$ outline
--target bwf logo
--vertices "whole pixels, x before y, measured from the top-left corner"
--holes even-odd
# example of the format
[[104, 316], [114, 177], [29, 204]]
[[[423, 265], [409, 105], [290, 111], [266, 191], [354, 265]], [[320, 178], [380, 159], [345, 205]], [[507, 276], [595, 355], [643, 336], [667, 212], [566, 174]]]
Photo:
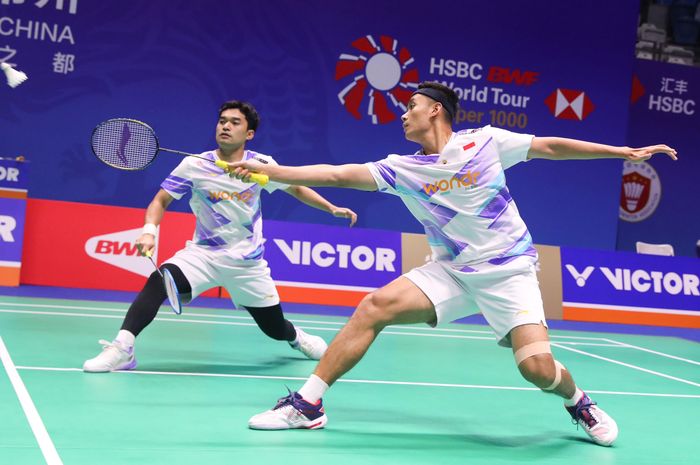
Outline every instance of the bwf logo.
[[414, 59], [406, 48], [399, 48], [397, 40], [387, 36], [381, 36], [378, 42], [370, 35], [356, 39], [351, 45], [355, 50], [351, 53], [341, 53], [336, 64], [335, 80], [353, 79], [338, 93], [338, 98], [348, 112], [357, 119], [361, 119], [363, 114], [370, 115], [373, 124], [385, 124], [395, 120], [399, 115], [405, 112], [412, 93], [418, 86], [418, 71], [413, 65]]
[[[90, 238], [85, 244], [85, 252], [92, 258], [142, 276], [147, 277], [152, 273], [154, 269], [152, 264], [144, 257], [139, 255], [138, 249], [135, 242], [140, 236], [142, 232], [141, 228], [127, 230], [111, 233]], [[157, 246], [152, 257], [157, 264], [157, 255], [158, 247]]]

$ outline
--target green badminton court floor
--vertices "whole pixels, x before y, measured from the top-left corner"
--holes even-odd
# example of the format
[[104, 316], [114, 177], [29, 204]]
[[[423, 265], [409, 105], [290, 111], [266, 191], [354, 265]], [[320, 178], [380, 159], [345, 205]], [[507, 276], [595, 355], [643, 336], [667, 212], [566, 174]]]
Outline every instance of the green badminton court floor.
[[[316, 365], [285, 344], [267, 339], [245, 312], [203, 308], [188, 308], [178, 317], [163, 307], [156, 321], [143, 332], [135, 347], [139, 365], [134, 371], [87, 375], [81, 371], [82, 361], [99, 353], [98, 339], [111, 339], [119, 328], [127, 306], [123, 303], [0, 296], [0, 350], [4, 369], [0, 369], [0, 465], [46, 464], [287, 464], [566, 464], [700, 464], [700, 344], [675, 338], [552, 330], [555, 355], [572, 371], [579, 385], [618, 421], [621, 434], [613, 448], [595, 446], [571, 422], [559, 399], [531, 387], [518, 375], [510, 351], [498, 347], [488, 327], [457, 324], [437, 330], [421, 326], [391, 327], [381, 334], [365, 358], [323, 398], [330, 422], [324, 430], [266, 432], [247, 429], [248, 417], [273, 406], [277, 398], [300, 386]], [[343, 317], [288, 314], [295, 324], [330, 341], [345, 321]]]

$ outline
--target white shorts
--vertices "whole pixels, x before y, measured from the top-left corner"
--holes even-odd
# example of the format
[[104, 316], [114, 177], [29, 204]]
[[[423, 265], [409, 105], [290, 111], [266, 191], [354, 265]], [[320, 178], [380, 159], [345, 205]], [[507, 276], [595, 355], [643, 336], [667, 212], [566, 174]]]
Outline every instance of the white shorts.
[[441, 262], [430, 262], [403, 275], [415, 284], [433, 303], [437, 317], [437, 326], [481, 311], [498, 338], [498, 344], [507, 347], [511, 346], [508, 335], [513, 328], [526, 324], [542, 324], [546, 326], [543, 304], [535, 269], [535, 265], [529, 257], [521, 257], [507, 264], [473, 272], [460, 272]]
[[222, 286], [228, 291], [235, 306], [262, 307], [268, 307], [278, 304], [280, 300], [266, 260], [247, 260], [235, 259], [225, 253], [208, 250], [189, 241], [185, 248], [179, 251], [164, 263], [172, 263], [180, 268], [191, 285], [193, 298], [213, 287]]

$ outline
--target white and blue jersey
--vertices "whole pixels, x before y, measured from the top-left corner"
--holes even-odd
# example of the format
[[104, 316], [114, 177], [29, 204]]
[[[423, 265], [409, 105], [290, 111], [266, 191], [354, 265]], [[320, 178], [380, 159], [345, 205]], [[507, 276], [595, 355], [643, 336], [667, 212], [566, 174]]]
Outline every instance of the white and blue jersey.
[[[197, 245], [213, 252], [224, 253], [232, 258], [242, 260], [257, 260], [263, 257], [263, 240], [260, 196], [262, 189], [272, 192], [279, 188], [285, 189], [287, 185], [271, 182], [262, 188], [257, 184], [245, 183], [229, 176], [212, 162], [193, 157], [185, 157], [162, 183], [160, 187], [176, 199], [181, 199], [186, 193], [191, 193], [189, 204], [196, 218], [196, 227], [191, 244]], [[246, 150], [242, 159], [254, 158], [263, 163], [276, 164], [272, 157]], [[214, 161], [218, 158], [214, 150], [200, 154], [201, 157]]]
[[533, 137], [487, 126], [482, 128], [462, 131], [453, 134], [440, 154], [390, 155], [381, 161], [366, 163], [375, 180], [379, 191], [399, 196], [417, 220], [423, 225], [435, 260], [445, 263], [457, 271], [468, 272], [497, 267], [524, 256], [532, 258], [526, 262], [531, 264], [536, 258], [536, 252], [529, 232], [506, 186], [504, 170], [526, 159]]

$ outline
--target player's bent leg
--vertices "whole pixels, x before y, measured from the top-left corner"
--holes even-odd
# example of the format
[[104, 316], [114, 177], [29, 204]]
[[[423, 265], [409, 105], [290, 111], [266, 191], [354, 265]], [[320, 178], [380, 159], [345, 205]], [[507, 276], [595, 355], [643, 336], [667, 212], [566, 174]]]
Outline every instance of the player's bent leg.
[[351, 369], [364, 355], [379, 333], [388, 325], [397, 324], [432, 323], [436, 320], [435, 308], [432, 303], [416, 285], [405, 277], [400, 277], [385, 286], [363, 298], [350, 319], [333, 340], [313, 373], [330, 386], [341, 376]]
[[[135, 369], [137, 362], [134, 351], [134, 338], [147, 326], [153, 321], [160, 307], [167, 297], [161, 275], [154, 271], [149, 277], [144, 286], [130, 306], [117, 337], [111, 342], [104, 340], [98, 341], [104, 347], [100, 354], [93, 358], [85, 361], [83, 365], [83, 371], [92, 373]], [[178, 266], [167, 263], [162, 266], [171, 271], [179, 289], [187, 293], [191, 293], [191, 286]]]
[[267, 307], [256, 307], [244, 306], [254, 319], [261, 330], [269, 337], [276, 340], [287, 341], [292, 348], [301, 352], [309, 359], [319, 360], [325, 352], [327, 348], [327, 343], [320, 337], [309, 334], [294, 326], [291, 322], [284, 318], [283, 312], [280, 304]]
[[519, 369], [524, 378], [544, 391], [554, 393], [565, 399], [565, 406], [572, 418], [572, 422], [581, 426], [593, 441], [599, 445], [610, 446], [616, 439], [619, 431], [615, 421], [583, 392], [577, 388], [569, 371], [553, 357], [545, 327], [541, 325], [525, 325], [512, 329], [511, 334], [511, 341], [513, 346], [514, 356]]
[[280, 399], [273, 408], [250, 418], [248, 427], [262, 430], [304, 428], [316, 429], [325, 425], [327, 421], [322, 401], [322, 395], [337, 379], [351, 369], [364, 355], [373, 341], [382, 329], [391, 324], [434, 323], [436, 319], [435, 310], [431, 302], [416, 285], [404, 277], [400, 277], [379, 290], [365, 297], [348, 322], [333, 340], [320, 361], [314, 373], [300, 390]]

